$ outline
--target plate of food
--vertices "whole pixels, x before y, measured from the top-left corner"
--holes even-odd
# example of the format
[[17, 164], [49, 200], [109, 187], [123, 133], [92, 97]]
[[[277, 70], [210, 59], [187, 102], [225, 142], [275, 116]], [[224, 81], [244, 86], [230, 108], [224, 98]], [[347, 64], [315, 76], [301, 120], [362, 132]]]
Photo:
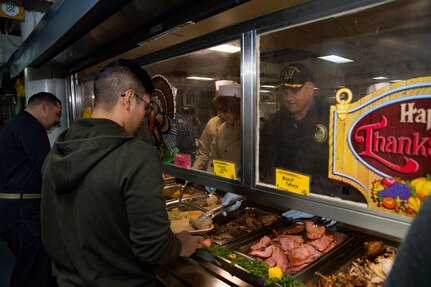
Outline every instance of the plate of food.
[[199, 216], [203, 214], [203, 211], [198, 210], [188, 211], [180, 211], [178, 208], [174, 208], [167, 212], [171, 223], [171, 230], [176, 234], [184, 230], [188, 231], [193, 234], [200, 233], [204, 233], [209, 231], [214, 228], [212, 221], [207, 219], [203, 220], [199, 219]]

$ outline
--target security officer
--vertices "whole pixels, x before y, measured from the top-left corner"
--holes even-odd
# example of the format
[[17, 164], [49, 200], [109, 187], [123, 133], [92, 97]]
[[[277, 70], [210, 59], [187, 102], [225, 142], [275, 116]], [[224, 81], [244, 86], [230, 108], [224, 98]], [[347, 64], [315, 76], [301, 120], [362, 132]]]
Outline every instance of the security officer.
[[329, 106], [320, 98], [314, 96], [315, 85], [312, 72], [303, 64], [296, 63], [287, 66], [282, 71], [280, 77], [280, 84], [277, 88], [282, 91], [282, 105], [279, 111], [272, 115], [262, 128], [260, 133], [259, 174], [260, 181], [271, 184], [275, 184], [275, 169], [285, 169], [306, 174], [311, 176], [311, 191], [337, 197], [352, 199], [359, 201], [365, 201], [359, 192], [350, 193], [347, 187], [342, 187], [334, 184], [328, 180], [328, 136]]
[[51, 262], [42, 245], [40, 222], [40, 204], [42, 179], [41, 174], [41, 168], [45, 158], [50, 150], [50, 146], [47, 131], [59, 123], [61, 115], [62, 103], [55, 95], [45, 92], [40, 92], [33, 95], [29, 100], [26, 108], [13, 118], [9, 122], [4, 128], [0, 137], [0, 235], [6, 242], [15, 258], [15, 265], [10, 280], [10, 287], [50, 286], [52, 281]]

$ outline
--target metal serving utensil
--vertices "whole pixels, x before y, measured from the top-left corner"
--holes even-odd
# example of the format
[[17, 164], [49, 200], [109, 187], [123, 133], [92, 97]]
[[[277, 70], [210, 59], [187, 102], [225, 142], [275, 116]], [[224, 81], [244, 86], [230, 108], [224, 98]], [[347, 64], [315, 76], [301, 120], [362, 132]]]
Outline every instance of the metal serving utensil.
[[316, 225], [325, 226], [323, 227], [327, 228], [331, 227], [337, 223], [337, 221], [332, 219], [326, 218], [322, 218], [322, 217], [316, 222], [315, 223]]
[[206, 212], [205, 212], [199, 216], [199, 219], [204, 219], [208, 218], [211, 219], [220, 214], [221, 214], [226, 211], [233, 205], [238, 201], [242, 202], [243, 199], [240, 199], [233, 201], [223, 206], [224, 205], [220, 205], [213, 209]]
[[180, 191], [180, 195], [178, 201], [178, 209], [181, 210], [182, 199], [187, 186], [189, 182], [187, 179], [184, 184], [181, 186]]

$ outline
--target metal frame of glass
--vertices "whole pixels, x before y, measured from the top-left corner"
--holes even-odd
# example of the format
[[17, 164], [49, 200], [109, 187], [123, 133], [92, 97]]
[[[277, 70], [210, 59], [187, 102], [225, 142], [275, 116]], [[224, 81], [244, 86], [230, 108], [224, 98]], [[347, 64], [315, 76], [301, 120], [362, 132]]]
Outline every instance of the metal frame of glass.
[[[309, 197], [278, 191], [272, 187], [256, 183], [256, 156], [258, 127], [257, 123], [259, 99], [257, 92], [258, 58], [259, 34], [319, 20], [344, 14], [383, 4], [392, 1], [359, 0], [355, 1], [331, 1], [319, 0], [310, 1], [300, 5], [246, 22], [157, 52], [134, 60], [142, 65], [149, 64], [225, 42], [241, 38], [241, 80], [243, 97], [242, 104], [242, 167], [241, 182], [224, 179], [194, 170], [188, 170], [169, 165], [163, 166], [163, 172], [202, 185], [208, 185], [227, 192], [241, 193], [258, 202], [282, 209], [295, 209], [325, 217], [334, 219], [344, 223], [397, 237], [404, 237], [410, 225], [411, 219], [372, 210], [359, 206], [347, 204], [317, 197]], [[72, 113], [76, 116], [76, 110]]]

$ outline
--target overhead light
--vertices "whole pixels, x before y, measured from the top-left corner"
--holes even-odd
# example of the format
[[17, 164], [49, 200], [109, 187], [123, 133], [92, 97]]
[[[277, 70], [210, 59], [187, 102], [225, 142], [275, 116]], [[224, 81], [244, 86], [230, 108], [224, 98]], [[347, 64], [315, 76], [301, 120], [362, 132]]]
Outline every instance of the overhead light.
[[391, 80], [390, 82], [394, 83], [403, 81], [401, 80], [397, 79], [399, 80]]
[[210, 50], [227, 53], [235, 53], [240, 51], [241, 49], [240, 47], [228, 44], [224, 44], [216, 46], [209, 48], [209, 50]]
[[376, 76], [378, 77], [373, 77], [373, 79], [378, 80], [386, 80], [389, 78], [382, 76]]
[[271, 91], [267, 90], [260, 90], [260, 93], [268, 93]]
[[265, 88], [275, 88], [275, 86], [271, 85], [263, 85], [260, 87]]
[[198, 80], [203, 80], [208, 81], [215, 80], [214, 78], [204, 77], [194, 76], [191, 76], [187, 77], [187, 79]]
[[332, 62], [339, 64], [346, 63], [354, 62], [353, 60], [342, 57], [335, 55], [327, 55], [329, 56], [325, 56], [317, 57], [320, 59]]

